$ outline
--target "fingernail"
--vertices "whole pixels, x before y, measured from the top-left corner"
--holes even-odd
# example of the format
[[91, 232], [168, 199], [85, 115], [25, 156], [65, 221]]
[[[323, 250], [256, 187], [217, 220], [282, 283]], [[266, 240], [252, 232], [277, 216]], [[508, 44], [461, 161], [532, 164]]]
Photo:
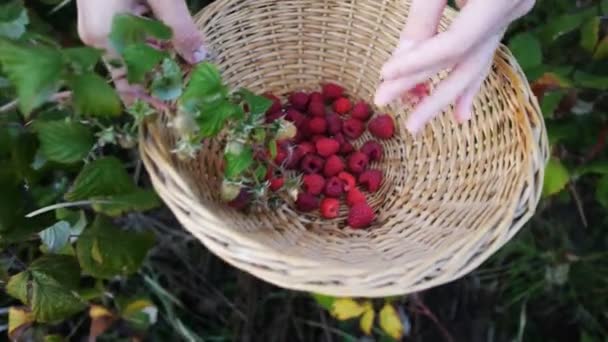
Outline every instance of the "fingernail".
[[193, 55], [194, 63], [199, 63], [208, 59], [210, 55], [208, 50], [203, 46], [201, 46], [196, 50], [194, 51]]

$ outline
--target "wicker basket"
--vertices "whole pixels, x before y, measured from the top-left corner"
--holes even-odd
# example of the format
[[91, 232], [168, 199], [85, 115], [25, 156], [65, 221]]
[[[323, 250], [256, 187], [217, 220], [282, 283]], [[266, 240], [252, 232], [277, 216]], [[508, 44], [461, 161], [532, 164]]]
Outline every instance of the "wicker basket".
[[[532, 215], [539, 200], [548, 150], [545, 126], [536, 101], [518, 65], [506, 48], [502, 47], [496, 53], [492, 71], [474, 105], [474, 119], [460, 126], [452, 121], [450, 110], [433, 120], [418, 137], [411, 137], [403, 127], [410, 108], [390, 106], [381, 110], [393, 114], [399, 127], [398, 138], [384, 143], [386, 159], [379, 164], [387, 176], [383, 186], [370, 202], [380, 215], [373, 229], [357, 231], [342, 227], [344, 220], [324, 221], [314, 214], [302, 216], [287, 204], [277, 210], [260, 210], [247, 216], [219, 203], [218, 192], [222, 170], [222, 143], [216, 141], [205, 147], [195, 161], [181, 162], [170, 153], [175, 141], [165, 115], [142, 128], [140, 140], [141, 155], [155, 188], [183, 226], [213, 252], [234, 266], [281, 287], [340, 296], [375, 297], [404, 294], [429, 288], [459, 278], [475, 268], [509, 240]], [[229, 86], [286, 94], [297, 89], [314, 89], [323, 81], [336, 81], [345, 85], [354, 97], [371, 101], [379, 79], [379, 70], [391, 54], [407, 16], [410, 1], [394, 0], [218, 0], [197, 15], [197, 21], [204, 32]], [[454, 16], [455, 11], [447, 10], [441, 23], [443, 31]], [[435, 83], [445, 75], [436, 76]]]

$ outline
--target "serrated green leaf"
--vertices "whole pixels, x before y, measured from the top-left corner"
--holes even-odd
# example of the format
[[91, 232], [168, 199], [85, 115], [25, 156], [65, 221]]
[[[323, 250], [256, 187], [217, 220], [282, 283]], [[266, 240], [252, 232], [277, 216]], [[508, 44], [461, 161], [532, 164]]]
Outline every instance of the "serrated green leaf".
[[127, 14], [117, 14], [113, 19], [111, 32], [109, 38], [111, 43], [115, 50], [122, 54], [126, 47], [133, 44], [144, 43], [147, 38], [152, 37], [161, 40], [169, 40], [172, 36], [172, 32], [170, 28], [158, 21], [138, 16]]
[[178, 64], [173, 59], [165, 58], [162, 63], [161, 72], [156, 74], [151, 86], [152, 95], [164, 101], [173, 101], [181, 96], [183, 83], [181, 70]]
[[43, 243], [47, 248], [47, 251], [51, 253], [56, 253], [62, 249], [68, 243], [71, 231], [70, 224], [66, 221], [60, 221], [47, 228], [39, 233], [40, 238]]
[[121, 115], [121, 102], [119, 97], [115, 90], [103, 78], [96, 74], [92, 73], [87, 73], [74, 77], [70, 82], [70, 87], [72, 88], [74, 95], [73, 101], [78, 111], [83, 114], [104, 117], [113, 117]]
[[40, 143], [40, 149], [47, 159], [55, 162], [68, 164], [77, 162], [86, 158], [94, 144], [94, 137], [90, 129], [86, 126], [78, 122], [72, 121], [59, 120], [55, 121], [38, 121], [35, 126]]
[[44, 273], [50, 276], [68, 289], [75, 290], [78, 288], [80, 280], [80, 271], [77, 259], [73, 256], [48, 254], [37, 259], [29, 266], [29, 271]]
[[233, 179], [240, 175], [244, 171], [248, 169], [252, 164], [254, 160], [253, 157], [253, 149], [249, 146], [245, 146], [240, 154], [236, 154], [230, 153], [225, 154], [225, 159], [226, 163], [225, 170], [225, 176], [229, 179]]
[[598, 42], [599, 36], [600, 21], [600, 17], [594, 17], [586, 22], [581, 28], [581, 37], [580, 44], [582, 48], [592, 55]]
[[199, 124], [201, 136], [204, 137], [212, 137], [217, 135], [224, 127], [226, 120], [238, 113], [239, 107], [228, 102], [222, 102], [220, 105], [215, 107], [211, 106], [206, 107], [196, 119], [197, 123]]
[[599, 75], [588, 73], [581, 71], [579, 71], [574, 74], [574, 80], [576, 84], [580, 87], [589, 88], [599, 90], [608, 90], [608, 76]]
[[138, 83], [142, 83], [145, 79], [146, 74], [156, 67], [167, 55], [166, 53], [155, 49], [144, 43], [136, 43], [125, 47], [122, 55], [125, 61], [127, 68], [127, 79], [131, 84]]
[[[93, 204], [93, 209], [100, 213], [110, 216], [119, 216], [127, 212], [136, 211], [141, 212], [153, 209], [159, 207], [161, 203], [159, 198], [155, 192], [151, 190], [136, 190], [134, 192], [99, 198], [99, 199], [104, 201], [104, 203], [97, 203]], [[111, 203], [105, 203], [106, 201]]]
[[551, 91], [544, 94], [541, 105], [541, 109], [544, 117], [547, 118], [552, 118], [554, 113], [557, 109], [560, 103], [565, 96], [565, 92], [561, 90], [557, 90], [555, 91]]
[[190, 79], [179, 100], [180, 106], [192, 112], [202, 104], [207, 104], [212, 106], [222, 102], [227, 101], [228, 90], [222, 82], [221, 76], [217, 68], [211, 63], [204, 62], [197, 65], [191, 73]]
[[555, 41], [562, 36], [571, 32], [577, 29], [587, 20], [594, 15], [595, 11], [593, 9], [590, 11], [581, 11], [580, 13], [563, 15], [553, 18], [544, 26], [540, 28], [539, 33], [540, 38], [544, 43], [549, 44]]
[[563, 165], [559, 159], [552, 158], [549, 162], [545, 170], [545, 175], [542, 192], [545, 197], [553, 195], [561, 191], [568, 184], [570, 176], [568, 171]]
[[27, 48], [10, 42], [0, 38], [0, 64], [2, 64], [2, 68], [16, 88], [21, 112], [27, 117], [35, 109], [41, 105], [53, 94], [58, 90], [60, 84], [63, 61], [59, 52], [43, 47], [34, 47]]
[[[125, 276], [137, 272], [149, 250], [154, 244], [154, 235], [150, 233], [139, 233], [123, 230], [116, 227], [106, 218], [98, 216], [90, 228], [84, 231], [78, 240], [76, 245], [78, 259], [82, 268], [86, 273], [98, 278], [109, 279], [115, 276]], [[97, 256], [94, 259], [92, 253], [95, 246]]]
[[250, 91], [243, 88], [238, 91], [238, 95], [242, 96], [245, 102], [248, 106], [251, 116], [255, 119], [262, 117], [270, 107], [273, 102], [269, 99], [263, 96], [259, 96]]
[[97, 197], [109, 196], [134, 192], [137, 188], [119, 160], [113, 157], [103, 157], [86, 165], [77, 177], [69, 191], [65, 196], [66, 200], [71, 201], [75, 201], [89, 199]]
[[542, 60], [542, 52], [540, 43], [534, 35], [530, 33], [522, 33], [515, 36], [510, 40], [509, 45], [510, 50], [517, 59], [522, 68], [525, 70], [533, 68], [541, 64]]
[[62, 50], [64, 57], [66, 63], [71, 65], [73, 70], [77, 73], [82, 73], [87, 71], [91, 71], [99, 61], [102, 55], [102, 51], [94, 48], [88, 47], [77, 47], [73, 48], [69, 48]]
[[29, 23], [29, 19], [27, 11], [23, 6], [22, 0], [14, 0], [0, 6], [0, 37], [6, 37], [12, 39], [19, 39], [26, 31], [26, 27]]

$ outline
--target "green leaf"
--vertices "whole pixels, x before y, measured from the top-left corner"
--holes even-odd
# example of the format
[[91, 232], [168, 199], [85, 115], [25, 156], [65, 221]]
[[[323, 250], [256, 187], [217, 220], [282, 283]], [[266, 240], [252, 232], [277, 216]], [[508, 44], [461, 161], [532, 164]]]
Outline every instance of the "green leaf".
[[66, 200], [71, 201], [83, 200], [103, 196], [109, 196], [128, 193], [135, 191], [136, 187], [120, 161], [114, 157], [104, 157], [87, 164], [76, 178], [73, 185], [65, 196]]
[[127, 79], [130, 84], [141, 83], [145, 80], [145, 75], [157, 66], [163, 58], [167, 57], [166, 53], [155, 49], [144, 43], [139, 43], [126, 46], [123, 52], [123, 56], [127, 69]]
[[154, 236], [150, 233], [139, 233], [123, 230], [116, 227], [106, 218], [98, 216], [92, 226], [83, 233], [78, 240], [76, 246], [78, 258], [81, 266], [86, 273], [98, 278], [109, 279], [115, 276], [125, 276], [137, 272], [149, 250], [154, 244]]
[[63, 65], [60, 52], [42, 47], [27, 48], [10, 42], [6, 40], [0, 39], [0, 62], [4, 71], [7, 75], [9, 79], [16, 87], [21, 112], [27, 117], [35, 109], [41, 105], [53, 94], [57, 91], [60, 85], [61, 74]]
[[247, 103], [251, 116], [255, 119], [259, 118], [266, 113], [272, 104], [271, 100], [265, 97], [257, 95], [250, 91], [243, 88], [238, 91], [239, 95], [243, 97], [244, 101]]
[[181, 70], [178, 64], [171, 59], [165, 58], [162, 63], [162, 71], [156, 74], [151, 85], [151, 89], [152, 95], [164, 101], [171, 101], [180, 97], [182, 93], [182, 83], [183, 83]]
[[35, 127], [37, 131], [41, 150], [48, 160], [68, 164], [80, 161], [88, 155], [95, 142], [93, 134], [88, 127], [78, 122], [72, 121], [58, 120], [56, 121], [40, 121], [36, 122]]
[[271, 140], [270, 140], [268, 144], [268, 148], [270, 153], [271, 160], [274, 160], [276, 157], [278, 152], [277, 149], [277, 141], [273, 139]]
[[541, 105], [541, 109], [544, 117], [547, 118], [552, 118], [554, 113], [558, 107], [564, 97], [566, 93], [562, 90], [557, 90], [555, 91], [551, 91], [544, 94]]
[[91, 71], [99, 61], [102, 55], [102, 51], [94, 48], [86, 47], [78, 47], [74, 48], [69, 48], [62, 50], [63, 55], [66, 63], [72, 65], [72, 67], [76, 73], [83, 73], [87, 71]]
[[196, 119], [200, 128], [200, 132], [203, 137], [212, 137], [217, 135], [221, 131], [225, 124], [226, 120], [238, 113], [240, 108], [236, 105], [226, 102], [222, 102], [219, 106], [215, 107], [210, 106], [205, 108]]
[[48, 252], [52, 253], [56, 253], [62, 249], [68, 243], [71, 231], [70, 224], [66, 221], [58, 221], [58, 222], [44, 230], [39, 233], [39, 235], [43, 243], [47, 248]]
[[230, 153], [225, 154], [226, 167], [225, 168], [225, 176], [229, 179], [235, 178], [250, 167], [254, 161], [253, 156], [253, 149], [249, 146], [245, 146], [240, 154], [236, 154]]
[[0, 37], [6, 37], [12, 39], [19, 39], [26, 31], [26, 27], [29, 23], [29, 18], [26, 10], [23, 6], [22, 1], [18, 0], [14, 0], [0, 6]]
[[566, 186], [569, 181], [570, 176], [568, 171], [562, 164], [560, 160], [552, 158], [549, 162], [545, 170], [545, 175], [542, 192], [543, 196], [547, 197], [555, 194], [560, 192]]
[[608, 90], [608, 76], [597, 75], [588, 73], [581, 71], [577, 71], [574, 75], [574, 80], [579, 87], [589, 88], [599, 90]]
[[596, 194], [595, 192], [596, 199], [604, 208], [608, 208], [608, 175], [604, 175], [604, 176], [600, 178], [596, 185]]
[[99, 198], [100, 199], [112, 203], [97, 203], [93, 204], [93, 209], [100, 213], [110, 216], [119, 216], [127, 212], [136, 211], [140, 212], [150, 210], [159, 207], [161, 203], [159, 198], [155, 192], [151, 190], [136, 190], [134, 192]]
[[73, 289], [78, 285], [80, 274], [76, 260], [70, 256], [48, 255], [32, 263], [29, 269], [13, 276], [9, 281], [6, 288], [8, 294], [20, 300], [25, 304], [31, 307], [34, 318], [39, 322], [54, 322], [65, 319], [85, 308], [86, 304]]
[[552, 18], [548, 23], [548, 24], [540, 28], [539, 32], [539, 36], [544, 43], [549, 44], [555, 41], [562, 36], [571, 32], [578, 28], [591, 17], [595, 15], [595, 10], [591, 9], [590, 11], [581, 11], [580, 13], [572, 14], [568, 14]]
[[597, 46], [595, 53], [593, 55], [593, 60], [602, 60], [608, 58], [608, 35], [601, 40]]
[[592, 162], [583, 166], [578, 168], [576, 171], [576, 176], [579, 177], [584, 175], [591, 174], [608, 175], [608, 160], [597, 160], [599, 161]]
[[74, 93], [74, 103], [77, 109], [80, 113], [103, 117], [113, 117], [121, 115], [121, 102], [119, 97], [113, 87], [108, 84], [102, 77], [94, 73], [87, 73], [74, 77], [70, 82], [70, 86]]
[[113, 19], [111, 32], [109, 37], [111, 43], [115, 50], [122, 54], [125, 48], [130, 45], [140, 43], [144, 43], [147, 38], [152, 37], [161, 40], [168, 40], [173, 36], [170, 28], [160, 22], [142, 17], [128, 14], [118, 14]]
[[182, 95], [179, 100], [181, 106], [191, 111], [202, 103], [211, 104], [226, 101], [228, 90], [223, 84], [219, 71], [213, 64], [206, 62], [197, 65], [191, 73], [190, 79]]
[[327, 310], [330, 310], [336, 298], [334, 297], [318, 293], [312, 293], [312, 296], [318, 304], [322, 307]]
[[134, 326], [136, 329], [144, 331], [152, 325], [156, 323], [158, 315], [158, 309], [149, 299], [144, 298], [134, 299], [121, 304], [121, 309], [120, 316]]
[[534, 68], [542, 63], [542, 52], [540, 43], [536, 37], [530, 33], [522, 33], [515, 36], [510, 40], [509, 45], [510, 50], [517, 59], [519, 63], [524, 70]]
[[599, 36], [600, 21], [600, 17], [594, 17], [588, 21], [582, 26], [581, 31], [581, 39], [580, 43], [581, 47], [592, 55], [598, 42]]

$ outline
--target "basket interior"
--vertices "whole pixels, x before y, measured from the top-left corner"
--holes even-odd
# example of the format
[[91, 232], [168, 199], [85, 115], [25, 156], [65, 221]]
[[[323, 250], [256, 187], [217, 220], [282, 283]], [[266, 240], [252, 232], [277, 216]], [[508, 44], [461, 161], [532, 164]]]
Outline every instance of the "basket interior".
[[[450, 109], [435, 119], [415, 138], [404, 130], [406, 116], [412, 108], [395, 105], [375, 110], [392, 114], [397, 122], [397, 138], [384, 142], [385, 154], [383, 161], [373, 166], [383, 168], [385, 179], [381, 190], [372, 196], [371, 201], [379, 216], [372, 229], [354, 230], [343, 227], [347, 208], [342, 208], [342, 216], [334, 221], [321, 220], [316, 213], [303, 215], [287, 204], [277, 209], [260, 209], [246, 215], [225, 207], [217, 198], [222, 171], [222, 143], [218, 140], [205, 147], [196, 160], [190, 162], [172, 161], [197, 196], [197, 203], [187, 210], [200, 212], [207, 222], [200, 222], [199, 227], [187, 226], [194, 233], [214, 230], [226, 246], [236, 239], [230, 258], [241, 263], [264, 263], [267, 268], [281, 268], [281, 260], [297, 260], [302, 266], [302, 273], [312, 269], [322, 274], [324, 267], [340, 267], [355, 274], [371, 265], [392, 265], [378, 270], [371, 281], [379, 285], [396, 277], [406, 269], [419, 267], [418, 282], [430, 277], [458, 254], [468, 260], [496, 238], [491, 232], [503, 224], [506, 210], [513, 212], [520, 194], [529, 151], [518, 116], [523, 113], [509, 65], [498, 52], [491, 73], [475, 101], [473, 119], [462, 125], [454, 123]], [[379, 80], [379, 70], [396, 45], [400, 31], [406, 19], [407, 6], [399, 1], [311, 1], [246, 0], [242, 1], [219, 1], [198, 17], [225, 78], [231, 87], [246, 87], [259, 92], [268, 91], [284, 95], [296, 90], [318, 89], [320, 82], [334, 81], [344, 85], [351, 96], [371, 102]], [[171, 145], [174, 139], [170, 130], [161, 128], [165, 145]], [[248, 248], [265, 251], [253, 259]], [[343, 280], [329, 275], [324, 279], [338, 283]], [[433, 80], [434, 84], [443, 77], [443, 72]], [[442, 23], [442, 30], [448, 25], [446, 18]], [[241, 254], [238, 246], [246, 246]], [[290, 276], [299, 277], [296, 270]]]

